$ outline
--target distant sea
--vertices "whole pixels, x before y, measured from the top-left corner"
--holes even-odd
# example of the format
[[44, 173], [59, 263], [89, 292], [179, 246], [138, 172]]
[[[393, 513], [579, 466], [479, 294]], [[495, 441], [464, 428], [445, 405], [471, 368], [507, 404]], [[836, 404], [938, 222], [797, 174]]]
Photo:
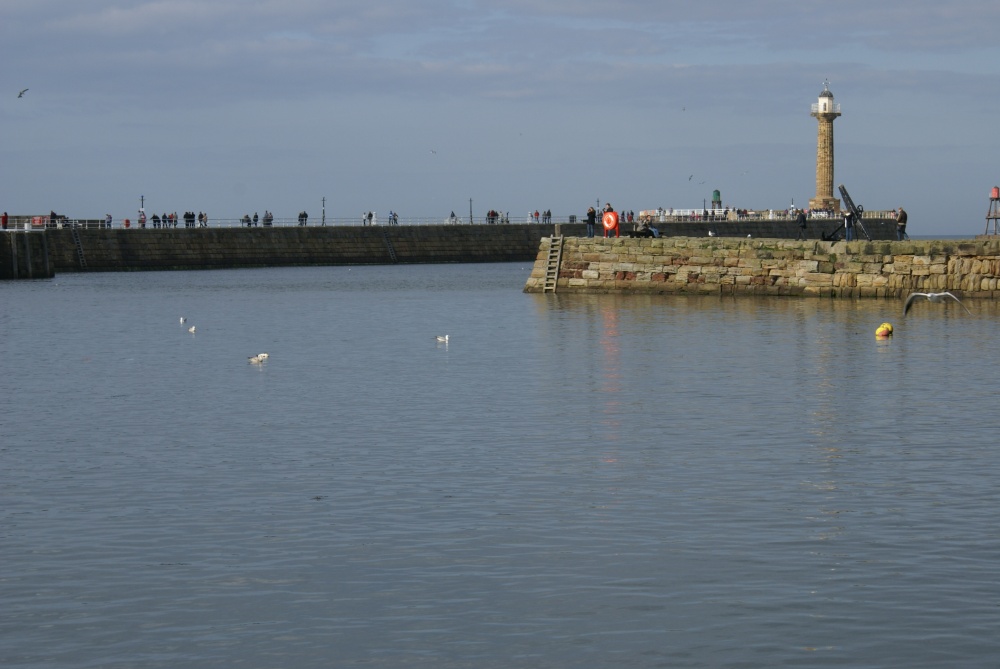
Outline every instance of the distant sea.
[[[382, 667], [386, 668], [695, 667], [762, 669], [778, 667], [993, 668], [1000, 657], [999, 419], [995, 411], [998, 304], [968, 300], [971, 317], [956, 304], [918, 303], [904, 319], [899, 302], [747, 297], [526, 295], [521, 292], [530, 266], [515, 264], [298, 268], [158, 273], [62, 274], [52, 280], [0, 282], [0, 665], [8, 669]], [[873, 332], [883, 320], [896, 325], [892, 339], [877, 341]], [[247, 361], [260, 351], [271, 354], [263, 365]]]

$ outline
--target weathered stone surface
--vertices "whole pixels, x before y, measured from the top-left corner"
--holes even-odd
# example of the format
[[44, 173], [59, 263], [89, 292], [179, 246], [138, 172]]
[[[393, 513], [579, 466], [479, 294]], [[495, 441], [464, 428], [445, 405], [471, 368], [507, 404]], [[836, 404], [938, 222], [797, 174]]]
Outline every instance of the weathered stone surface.
[[[962, 296], [996, 299], [1000, 291], [1000, 241], [991, 240], [973, 243], [947, 243], [939, 241], [877, 242], [833, 242], [720, 238], [692, 238], [670, 237], [651, 240], [626, 238], [585, 240], [566, 237], [563, 249], [563, 268], [575, 279], [560, 279], [559, 290], [593, 292], [688, 292], [726, 294], [761, 294], [836, 297], [901, 298], [915, 291], [960, 291]], [[541, 292], [545, 254], [539, 254], [525, 288], [526, 292]]]

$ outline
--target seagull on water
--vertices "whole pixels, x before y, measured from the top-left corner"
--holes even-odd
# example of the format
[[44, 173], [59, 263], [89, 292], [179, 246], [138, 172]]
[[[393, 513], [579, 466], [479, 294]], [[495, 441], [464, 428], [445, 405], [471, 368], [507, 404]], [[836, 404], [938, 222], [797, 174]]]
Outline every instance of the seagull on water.
[[248, 362], [251, 364], [261, 364], [264, 360], [258, 355], [255, 356], [252, 356], [248, 358]]
[[436, 336], [436, 341], [439, 342], [444, 343], [448, 343], [449, 341], [449, 335], [445, 334], [447, 335], [440, 335]]
[[180, 319], [179, 320], [180, 324], [184, 324], [186, 322], [186, 318], [182, 316], [178, 318]]
[[921, 297], [925, 298], [929, 301], [935, 303], [940, 303], [946, 301], [946, 298], [951, 298], [960, 304], [966, 312], [972, 315], [959, 298], [947, 291], [938, 293], [927, 293], [917, 292], [910, 294], [904, 305], [904, 316], [905, 316], [916, 298]]
[[269, 354], [267, 352], [258, 353], [256, 357], [262, 360], [269, 358]]
[[194, 334], [196, 331], [196, 327], [194, 326], [192, 326], [188, 328], [188, 332]]

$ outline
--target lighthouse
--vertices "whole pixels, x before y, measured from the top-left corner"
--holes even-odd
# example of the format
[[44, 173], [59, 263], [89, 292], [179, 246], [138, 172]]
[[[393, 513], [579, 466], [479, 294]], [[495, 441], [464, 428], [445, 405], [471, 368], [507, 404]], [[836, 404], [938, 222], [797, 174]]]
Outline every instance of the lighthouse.
[[834, 102], [834, 95], [830, 92], [828, 82], [824, 82], [824, 90], [819, 94], [817, 102], [812, 105], [811, 115], [818, 120], [818, 132], [816, 166], [816, 193], [815, 198], [809, 200], [809, 206], [811, 210], [830, 210], [839, 214], [840, 208], [840, 200], [833, 195], [834, 174], [834, 156], [833, 121], [841, 115], [840, 106]]

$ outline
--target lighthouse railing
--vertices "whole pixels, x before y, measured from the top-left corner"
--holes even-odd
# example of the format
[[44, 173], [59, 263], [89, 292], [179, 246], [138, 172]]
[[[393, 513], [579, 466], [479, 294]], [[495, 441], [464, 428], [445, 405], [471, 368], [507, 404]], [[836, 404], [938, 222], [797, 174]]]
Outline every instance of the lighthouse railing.
[[813, 103], [811, 106], [811, 113], [830, 113], [841, 114], [841, 107], [840, 103], [825, 104]]

